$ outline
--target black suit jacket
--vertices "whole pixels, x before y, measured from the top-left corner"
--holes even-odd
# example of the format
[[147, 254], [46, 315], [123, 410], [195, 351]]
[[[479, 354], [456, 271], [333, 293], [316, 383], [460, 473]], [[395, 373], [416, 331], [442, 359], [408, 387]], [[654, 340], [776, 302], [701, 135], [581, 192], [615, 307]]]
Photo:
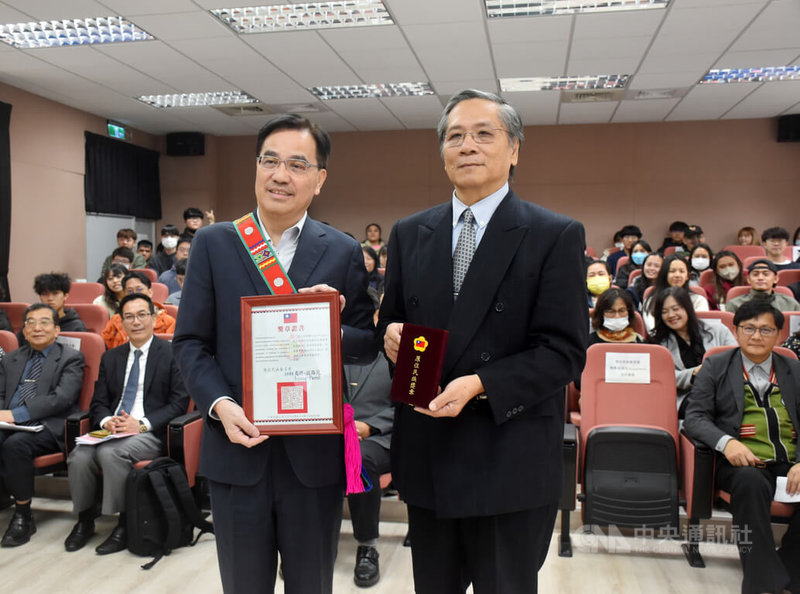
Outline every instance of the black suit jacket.
[[[32, 420], [42, 423], [54, 436], [59, 443], [63, 443], [65, 428], [65, 419], [69, 414], [78, 410], [77, 404], [83, 380], [84, 357], [82, 353], [56, 342], [45, 360], [35, 396], [29, 399], [26, 404]], [[0, 401], [3, 409], [8, 409], [32, 350], [29, 344], [5, 355], [0, 364]]]
[[519, 199], [509, 191], [489, 222], [455, 303], [452, 296], [452, 204], [446, 203], [398, 222], [392, 231], [380, 329], [392, 322], [408, 322], [450, 330], [442, 375], [441, 386], [460, 376], [478, 373], [489, 399], [470, 401], [455, 419], [431, 419], [406, 406], [397, 406], [392, 441], [392, 476], [405, 502], [436, 511], [442, 517], [465, 517], [514, 512], [554, 502], [561, 492], [564, 386], [579, 375], [584, 364], [587, 335], [583, 255], [584, 235], [581, 223]]
[[[743, 365], [740, 348], [737, 348], [708, 358], [703, 364], [695, 379], [690, 393], [683, 428], [689, 436], [700, 441], [713, 450], [724, 434], [739, 439], [744, 405], [744, 390]], [[798, 434], [798, 456], [796, 461], [800, 461], [800, 363], [773, 352], [773, 366], [784, 403]]]
[[[226, 222], [202, 228], [196, 233], [186, 276], [173, 344], [184, 378], [194, 401], [206, 416], [200, 463], [200, 473], [218, 482], [241, 485], [254, 485], [266, 470], [270, 449], [278, 440], [282, 441], [295, 472], [303, 484], [312, 487], [344, 483], [343, 441], [340, 435], [274, 437], [251, 449], [229, 442], [220, 422], [207, 416], [210, 407], [220, 396], [229, 396], [242, 404], [240, 296], [270, 295], [269, 290], [242, 244], [232, 223]], [[360, 246], [355, 240], [328, 226], [307, 217], [298, 241], [297, 249], [288, 274], [296, 289], [326, 282], [346, 297], [346, 306], [341, 315], [343, 334], [341, 347], [344, 363], [369, 362], [376, 354], [371, 301], [367, 294], [367, 275]]]
[[348, 387], [348, 400], [353, 407], [355, 420], [364, 422], [376, 431], [366, 439], [375, 443], [388, 450], [391, 443], [391, 432], [393, 423], [394, 411], [390, 397], [392, 381], [389, 372], [388, 361], [383, 357], [376, 357], [374, 361], [364, 366], [350, 365], [345, 366], [345, 377]]
[[[174, 358], [170, 343], [155, 336], [149, 349], [144, 375], [144, 413], [152, 427], [152, 432], [166, 445], [167, 426], [170, 420], [186, 412], [189, 404], [189, 396], [184, 384], [177, 362]], [[125, 372], [131, 343], [126, 343], [104, 353], [101, 359], [99, 371], [90, 408], [90, 416], [92, 427], [98, 427], [103, 418], [114, 415], [125, 388]]]

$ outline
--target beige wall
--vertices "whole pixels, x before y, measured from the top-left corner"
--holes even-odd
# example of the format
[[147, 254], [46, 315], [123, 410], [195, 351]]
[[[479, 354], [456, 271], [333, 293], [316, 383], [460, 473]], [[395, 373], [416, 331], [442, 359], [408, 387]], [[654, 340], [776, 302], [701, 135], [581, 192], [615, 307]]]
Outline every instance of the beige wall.
[[[660, 244], [670, 221], [678, 218], [702, 225], [715, 249], [734, 240], [737, 228], [750, 224], [760, 230], [778, 223], [793, 232], [800, 222], [800, 143], [777, 143], [775, 119], [727, 121], [528, 127], [514, 186], [520, 196], [581, 220], [586, 225], [588, 245], [600, 250], [609, 244], [612, 232], [626, 223], [637, 223], [654, 244]], [[13, 104], [11, 124], [12, 217], [10, 283], [14, 300], [33, 300], [32, 276], [41, 271], [64, 270], [76, 278], [85, 277], [85, 220], [83, 194], [84, 130], [105, 134], [105, 120], [0, 83], [0, 100]], [[378, 221], [387, 237], [394, 220], [447, 199], [452, 191], [442, 167], [433, 130], [332, 134], [333, 150], [326, 187], [312, 205], [311, 215], [362, 238], [365, 224]], [[255, 135], [244, 137], [207, 137], [204, 157], [162, 157], [160, 163], [164, 222], [182, 227], [182, 210], [188, 206], [214, 209], [218, 220], [233, 219], [254, 207]], [[163, 151], [165, 139], [134, 131], [135, 144]]]

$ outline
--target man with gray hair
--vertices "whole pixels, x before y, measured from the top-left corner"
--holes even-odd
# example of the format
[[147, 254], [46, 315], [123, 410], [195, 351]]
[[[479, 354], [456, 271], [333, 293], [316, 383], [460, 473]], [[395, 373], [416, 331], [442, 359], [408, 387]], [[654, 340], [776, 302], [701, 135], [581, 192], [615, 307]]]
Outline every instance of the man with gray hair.
[[426, 407], [397, 406], [392, 445], [392, 478], [408, 508], [415, 587], [417, 594], [463, 592], [471, 582], [475, 594], [536, 592], [538, 571], [546, 557], [560, 494], [564, 387], [581, 373], [585, 358], [586, 328], [585, 280], [583, 270], [584, 229], [580, 223], [518, 198], [509, 187], [523, 137], [522, 121], [514, 109], [495, 94], [467, 89], [450, 99], [437, 129], [446, 173], [456, 189], [448, 202], [399, 221], [392, 230], [384, 298], [379, 320], [387, 359], [396, 363], [404, 322], [449, 330], [438, 396]]

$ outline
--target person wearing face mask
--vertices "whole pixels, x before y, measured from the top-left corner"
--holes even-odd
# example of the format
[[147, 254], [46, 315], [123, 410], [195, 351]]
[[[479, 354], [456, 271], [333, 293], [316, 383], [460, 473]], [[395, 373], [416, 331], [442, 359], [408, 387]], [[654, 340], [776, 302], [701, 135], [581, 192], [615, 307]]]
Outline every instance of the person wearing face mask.
[[589, 336], [588, 346], [594, 344], [611, 342], [626, 343], [643, 343], [642, 337], [633, 329], [632, 325], [635, 315], [632, 297], [626, 290], [612, 287], [600, 295], [591, 316], [592, 331]]
[[177, 227], [173, 225], [166, 225], [162, 228], [161, 235], [161, 242], [158, 247], [155, 254], [151, 256], [150, 260], [149, 267], [157, 272], [159, 275], [166, 271], [171, 269], [177, 258], [176, 254], [178, 241], [180, 233]]
[[703, 288], [707, 293], [709, 305], [712, 310], [718, 310], [724, 307], [728, 290], [734, 286], [741, 286], [745, 284], [742, 263], [735, 253], [727, 250], [722, 250], [715, 255], [713, 261], [714, 278], [712, 283], [707, 284]]
[[700, 275], [710, 267], [713, 256], [713, 253], [708, 244], [702, 243], [691, 249], [689, 262], [690, 264], [690, 285], [695, 286], [699, 286]]
[[638, 240], [631, 246], [631, 253], [629, 261], [618, 268], [615, 278], [614, 283], [619, 288], [627, 289], [630, 273], [634, 270], [640, 269], [646, 257], [652, 250], [649, 243], [643, 240]]
[[655, 328], [650, 343], [660, 344], [669, 350], [674, 360], [679, 418], [683, 418], [686, 405], [685, 397], [691, 389], [695, 375], [699, 372], [706, 351], [713, 347], [727, 345], [737, 346], [736, 340], [728, 328], [721, 324], [717, 324], [698, 319], [691, 301], [689, 292], [682, 287], [669, 287], [657, 294], [654, 301], [655, 319]]
[[634, 225], [625, 225], [620, 231], [622, 246], [621, 250], [610, 255], [607, 260], [608, 265], [611, 273], [615, 275], [617, 270], [617, 264], [620, 258], [626, 256], [630, 256], [633, 245], [642, 238], [642, 233], [638, 226]]
[[[657, 278], [652, 292], [645, 297], [642, 308], [642, 314], [648, 333], [652, 333], [655, 326], [654, 304], [655, 296], [668, 287], [682, 287], [690, 291], [689, 279], [690, 271], [689, 264], [685, 258], [678, 254], [672, 254], [665, 259]], [[694, 292], [688, 292], [695, 311], [710, 311], [707, 297]]]
[[604, 292], [609, 289], [611, 285], [611, 281], [606, 263], [601, 260], [591, 260], [587, 263], [586, 272], [587, 298], [589, 307], [594, 307], [599, 296]]
[[657, 252], [652, 252], [646, 256], [642, 265], [642, 274], [636, 277], [631, 285], [626, 290], [632, 295], [636, 310], [641, 313], [645, 290], [654, 285], [664, 260], [663, 255]]
[[622, 250], [624, 246], [622, 242], [622, 237], [620, 231], [616, 231], [612, 238], [612, 246], [604, 249], [603, 253], [600, 258], [602, 261], [607, 261], [609, 256], [613, 254], [616, 251]]

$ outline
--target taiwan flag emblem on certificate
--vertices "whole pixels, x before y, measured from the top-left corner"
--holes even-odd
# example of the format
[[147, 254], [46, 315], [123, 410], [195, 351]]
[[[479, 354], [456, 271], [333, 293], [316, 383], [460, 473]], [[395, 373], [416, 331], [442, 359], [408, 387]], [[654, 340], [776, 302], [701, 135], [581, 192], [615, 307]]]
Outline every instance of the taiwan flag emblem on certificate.
[[297, 323], [298, 321], [298, 317], [297, 313], [284, 313], [283, 316], [283, 324]]

